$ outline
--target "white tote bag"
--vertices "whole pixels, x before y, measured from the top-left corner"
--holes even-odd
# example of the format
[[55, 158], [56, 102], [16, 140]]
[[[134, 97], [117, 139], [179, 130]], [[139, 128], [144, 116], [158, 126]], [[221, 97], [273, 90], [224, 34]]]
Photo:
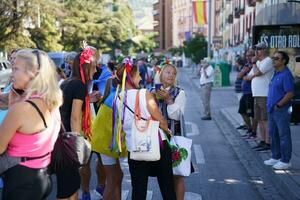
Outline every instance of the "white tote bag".
[[173, 136], [170, 141], [171, 145], [172, 153], [172, 159], [173, 173], [174, 175], [185, 176], [189, 176], [191, 173], [191, 153], [192, 139], [187, 138], [182, 136]]
[[142, 102], [145, 97], [145, 91], [140, 91], [142, 92], [137, 92], [134, 113], [134, 120], [133, 120], [131, 136], [133, 147], [133, 151], [130, 152], [130, 159], [140, 161], [156, 161], [160, 159], [159, 133], [159, 122], [151, 119], [141, 119], [140, 98]]

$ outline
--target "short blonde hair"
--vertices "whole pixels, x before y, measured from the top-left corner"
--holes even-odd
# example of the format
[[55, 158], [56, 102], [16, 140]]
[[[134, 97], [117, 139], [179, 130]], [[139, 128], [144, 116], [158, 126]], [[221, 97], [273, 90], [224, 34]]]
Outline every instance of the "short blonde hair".
[[177, 70], [176, 66], [175, 66], [171, 64], [167, 64], [163, 66], [159, 74], [159, 79], [162, 84], [162, 74], [166, 67], [171, 67], [175, 70], [176, 74], [176, 78], [174, 84], [173, 83], [174, 86], [177, 85]]
[[62, 92], [58, 85], [56, 67], [54, 63], [44, 51], [38, 50], [26, 49], [22, 49], [17, 52], [16, 58], [23, 60], [26, 64], [26, 72], [32, 75], [33, 79], [30, 81], [25, 90], [26, 98], [28, 98], [34, 95], [40, 95], [44, 99], [47, 106], [50, 110], [52, 110], [62, 105]]

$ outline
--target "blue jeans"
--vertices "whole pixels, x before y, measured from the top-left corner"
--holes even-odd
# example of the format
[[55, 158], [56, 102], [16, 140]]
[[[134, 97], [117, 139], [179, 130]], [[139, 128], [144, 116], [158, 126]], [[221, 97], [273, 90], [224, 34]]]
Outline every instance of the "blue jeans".
[[269, 133], [271, 144], [272, 158], [275, 159], [281, 159], [282, 162], [287, 163], [290, 161], [292, 152], [292, 143], [291, 139], [290, 122], [290, 113], [288, 112], [288, 108], [281, 108], [276, 110], [275, 110], [270, 113], [268, 113], [269, 115], [268, 119]]

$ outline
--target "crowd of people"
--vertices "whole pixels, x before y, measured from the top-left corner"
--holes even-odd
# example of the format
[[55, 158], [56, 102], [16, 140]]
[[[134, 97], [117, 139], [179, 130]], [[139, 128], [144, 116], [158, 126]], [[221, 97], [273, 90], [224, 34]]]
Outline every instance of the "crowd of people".
[[[12, 71], [10, 83], [0, 96], [1, 113], [0, 140], [0, 157], [5, 154], [12, 157], [26, 158], [17, 165], [10, 168], [1, 175], [3, 182], [2, 200], [25, 199], [46, 199], [52, 190], [51, 174], [49, 167], [51, 160], [51, 153], [55, 147], [55, 143], [61, 131], [61, 123], [67, 131], [82, 134], [91, 144], [92, 152], [97, 155], [97, 163], [96, 167], [97, 181], [96, 191], [106, 200], [121, 200], [123, 173], [119, 162], [127, 157], [130, 171], [133, 200], [146, 199], [148, 178], [152, 176], [157, 178], [163, 199], [183, 200], [185, 191], [184, 177], [172, 174], [172, 153], [169, 141], [172, 135], [183, 135], [180, 120], [185, 110], [186, 96], [184, 90], [177, 85], [177, 69], [168, 60], [150, 64], [145, 59], [133, 60], [127, 57], [118, 63], [111, 61], [106, 65], [102, 63], [97, 49], [85, 44], [79, 53], [72, 52], [67, 55], [66, 62], [58, 68], [44, 51], [35, 49], [20, 49], [12, 51], [10, 58], [12, 65]], [[239, 57], [236, 61], [238, 71], [235, 87], [239, 102], [238, 113], [243, 117], [244, 125], [236, 128], [247, 130], [246, 134], [241, 137], [245, 139], [257, 139], [261, 141], [252, 150], [259, 151], [271, 150], [273, 156], [263, 163], [277, 169], [287, 169], [291, 167], [291, 157], [292, 147], [290, 127], [290, 108], [294, 90], [294, 79], [288, 67], [289, 57], [284, 51], [276, 51], [272, 57], [268, 56], [267, 47], [264, 43], [260, 43], [245, 52], [245, 58]], [[133, 159], [130, 155], [135, 152], [133, 148], [133, 125], [136, 121], [135, 106], [139, 104], [139, 115], [144, 120], [152, 119], [159, 122], [160, 159], [156, 161], [142, 161]], [[55, 172], [57, 183], [57, 199], [78, 199], [78, 190], [82, 190], [81, 200], [90, 200], [91, 157], [83, 167], [65, 166]], [[214, 70], [207, 60], [200, 62], [200, 79], [203, 114], [202, 120], [211, 120], [210, 98], [214, 80]]]
[[292, 74], [287, 66], [289, 62], [289, 57], [285, 51], [277, 51], [269, 58], [266, 43], [259, 43], [252, 48], [246, 51], [245, 58], [241, 57], [237, 57], [236, 64], [238, 71], [237, 78], [235, 84], [235, 90], [237, 94], [239, 102], [239, 107], [238, 112], [243, 118], [244, 124], [236, 128], [239, 129], [244, 129], [248, 132], [242, 136], [245, 139], [256, 139], [260, 142], [252, 149], [259, 152], [271, 150], [273, 156], [268, 160], [264, 161], [264, 164], [271, 166], [275, 169], [287, 169], [291, 167], [292, 141], [290, 127], [291, 100], [294, 95], [294, 79]]
[[[46, 199], [52, 190], [51, 173], [48, 167], [51, 163], [51, 153], [55, 147], [55, 143], [61, 131], [61, 123], [65, 127], [65, 131], [81, 134], [91, 143], [92, 152], [97, 155], [97, 164], [96, 168], [97, 180], [96, 191], [103, 196], [103, 200], [121, 200], [123, 172], [120, 166], [120, 160], [128, 158], [132, 189], [132, 199], [137, 200], [146, 199], [148, 178], [150, 176], [156, 177], [160, 188], [163, 199], [177, 200], [183, 200], [185, 191], [183, 176], [173, 175], [171, 149], [168, 142], [172, 135], [181, 135], [180, 118], [184, 113], [186, 97], [183, 89], [177, 86], [177, 68], [167, 61], [161, 61], [153, 67], [144, 60], [133, 61], [128, 58], [119, 63], [110, 62], [106, 65], [98, 62], [100, 57], [98, 50], [91, 46], [85, 45], [78, 53], [72, 52], [67, 55], [66, 63], [61, 67], [56, 67], [45, 51], [34, 49], [20, 49], [12, 52], [10, 59], [12, 66], [11, 80], [6, 89], [6, 93], [1, 93], [1, 109], [8, 109], [0, 127], [0, 155], [8, 154], [8, 156], [26, 158], [16, 165], [10, 168], [1, 175], [3, 182], [2, 200], [26, 199], [31, 200]], [[141, 161], [132, 159], [129, 155], [133, 152], [132, 143], [132, 124], [136, 122], [134, 112], [137, 99], [138, 94], [141, 119], [151, 119], [159, 121], [160, 158], [158, 161]], [[92, 155], [89, 162], [80, 168], [75, 166], [65, 166], [55, 171], [57, 192], [56, 199], [78, 199], [78, 190], [82, 189], [81, 200], [87, 200], [91, 198], [89, 185], [91, 174], [90, 164]], [[121, 133], [119, 141], [115, 134], [119, 129]], [[115, 142], [120, 144], [119, 148], [114, 148]]]

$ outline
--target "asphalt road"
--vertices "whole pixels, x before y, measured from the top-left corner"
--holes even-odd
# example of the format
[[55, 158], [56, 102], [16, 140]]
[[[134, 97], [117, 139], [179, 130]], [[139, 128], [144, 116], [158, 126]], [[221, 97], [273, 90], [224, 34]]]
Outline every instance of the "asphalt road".
[[[217, 125], [215, 119], [211, 121], [200, 121], [202, 108], [199, 89], [195, 84], [196, 81], [187, 69], [179, 69], [179, 74], [178, 81], [181, 87], [185, 90], [187, 97], [187, 102], [185, 116], [187, 131], [187, 136], [193, 139], [192, 153], [192, 160], [197, 172], [185, 179], [186, 187], [186, 200], [206, 200], [229, 199], [258, 200], [263, 199], [255, 185], [236, 155], [229, 143], [224, 136], [221, 130]], [[217, 119], [219, 109], [233, 105], [237, 99], [231, 88], [218, 88], [213, 90], [212, 95], [212, 117]], [[123, 199], [131, 199], [131, 195], [130, 176], [127, 163], [123, 160], [122, 167], [124, 172], [123, 189]], [[158, 200], [162, 199], [160, 194], [158, 185], [155, 178], [149, 178], [147, 200]], [[99, 199], [92, 190], [95, 189], [96, 181], [95, 173], [93, 173], [91, 184], [91, 188], [93, 199]], [[54, 189], [49, 199], [55, 199], [55, 178], [54, 181]], [[95, 158], [92, 164], [95, 168]]]

